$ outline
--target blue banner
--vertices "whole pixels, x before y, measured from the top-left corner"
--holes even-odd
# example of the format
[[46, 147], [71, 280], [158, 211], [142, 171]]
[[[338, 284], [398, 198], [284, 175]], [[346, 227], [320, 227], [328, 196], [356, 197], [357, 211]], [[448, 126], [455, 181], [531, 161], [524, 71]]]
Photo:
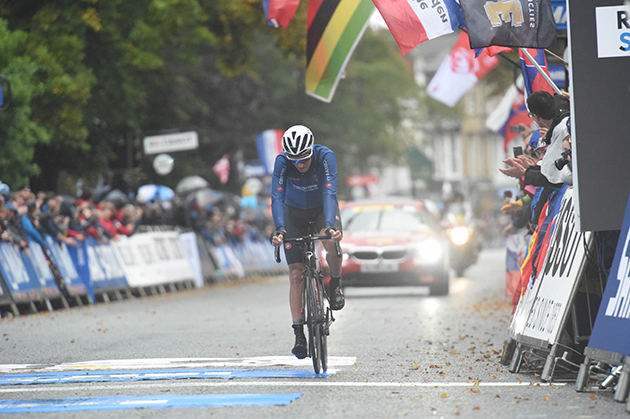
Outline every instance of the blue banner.
[[79, 242], [77, 246], [73, 246], [67, 247], [68, 255], [73, 264], [78, 276], [85, 285], [87, 292], [91, 299], [91, 303], [96, 301], [94, 289], [91, 279], [87, 258], [86, 242]]
[[87, 269], [92, 286], [97, 290], [102, 289], [110, 289], [128, 287], [128, 285], [123, 268], [116, 257], [110, 244], [99, 244], [93, 237], [88, 237], [85, 241], [85, 253], [86, 257], [80, 258], [78, 253], [73, 260], [76, 266], [78, 262], [83, 265], [84, 271], [87, 263]]
[[0, 243], [0, 272], [8, 289], [15, 302], [28, 301], [41, 298], [44, 295], [41, 284], [35, 275], [30, 275], [24, 263], [24, 258], [29, 259], [18, 247], [5, 242]]
[[567, 30], [567, 5], [566, 0], [551, 0], [551, 4], [553, 9], [553, 13], [556, 24], [558, 30]]
[[590, 347], [630, 356], [630, 350], [630, 294], [630, 198], [627, 204], [622, 227], [617, 245], [612, 267], [607, 282], [603, 297], [588, 345]]
[[84, 282], [80, 279], [68, 252], [68, 250], [65, 244], [59, 244], [56, 239], [49, 235], [45, 235], [45, 239], [52, 255], [53, 261], [66, 286], [67, 290], [73, 295], [82, 295], [87, 293], [87, 288]]

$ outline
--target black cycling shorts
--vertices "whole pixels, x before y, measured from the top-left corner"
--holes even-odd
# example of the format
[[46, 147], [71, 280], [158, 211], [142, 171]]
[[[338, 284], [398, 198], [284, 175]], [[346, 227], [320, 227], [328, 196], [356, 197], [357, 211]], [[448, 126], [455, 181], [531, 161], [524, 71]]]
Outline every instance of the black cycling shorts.
[[[285, 225], [287, 238], [295, 238], [305, 236], [309, 234], [309, 221], [314, 221], [314, 225], [317, 232], [321, 231], [325, 226], [325, 222], [323, 206], [305, 210], [290, 206], [285, 205]], [[298, 263], [303, 263], [303, 253], [302, 246], [294, 243], [285, 243], [284, 247], [285, 257], [287, 264]], [[336, 220], [333, 227], [342, 231], [342, 226], [340, 216], [339, 206], [337, 204], [336, 213]]]

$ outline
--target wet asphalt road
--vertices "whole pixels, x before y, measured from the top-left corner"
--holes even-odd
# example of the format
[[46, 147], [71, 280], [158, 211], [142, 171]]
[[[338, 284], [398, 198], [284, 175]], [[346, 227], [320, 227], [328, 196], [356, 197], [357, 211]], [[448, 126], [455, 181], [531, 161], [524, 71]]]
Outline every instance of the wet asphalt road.
[[[122, 360], [127, 371], [222, 368], [226, 371], [273, 370], [288, 375], [281, 377], [158, 379], [136, 381], [62, 382], [0, 385], [1, 401], [43, 400], [53, 405], [63, 398], [82, 397], [87, 402], [112, 397], [198, 395], [295, 395], [296, 399], [283, 406], [150, 408], [137, 409], [128, 401], [124, 410], [96, 410], [77, 412], [34, 413], [25, 411], [11, 415], [33, 418], [133, 417], [172, 418], [221, 417], [231, 418], [356, 417], [387, 418], [403, 416], [422, 418], [626, 418], [625, 405], [614, 401], [612, 390], [576, 393], [571, 377], [555, 380], [551, 385], [541, 382], [535, 370], [512, 374], [499, 362], [511, 314], [510, 298], [504, 297], [504, 250], [484, 250], [478, 263], [467, 271], [465, 278], [452, 278], [450, 296], [430, 297], [424, 287], [346, 288], [347, 303], [330, 330], [329, 350], [332, 375], [328, 377], [296, 376], [313, 372], [309, 360], [294, 362], [290, 356], [293, 337], [290, 325], [287, 277], [259, 278], [159, 296], [128, 300], [0, 320], [2, 374], [24, 373], [42, 379], [61, 364], [84, 363], [82, 368], [120, 370]], [[70, 365], [72, 371], [83, 370]]]

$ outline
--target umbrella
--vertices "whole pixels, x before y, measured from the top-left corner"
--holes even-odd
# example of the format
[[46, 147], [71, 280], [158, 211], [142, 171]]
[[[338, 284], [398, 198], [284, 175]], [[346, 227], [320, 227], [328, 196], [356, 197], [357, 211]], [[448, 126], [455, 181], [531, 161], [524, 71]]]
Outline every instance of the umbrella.
[[201, 189], [196, 192], [192, 195], [198, 204], [198, 205], [202, 207], [206, 207], [210, 205], [215, 206], [221, 202], [226, 198], [226, 194], [222, 192], [217, 191], [210, 189]]
[[128, 196], [118, 189], [114, 189], [107, 194], [103, 200], [105, 201], [109, 201], [113, 203], [118, 207], [125, 204], [129, 203], [130, 201]]
[[137, 200], [142, 203], [149, 202], [153, 202], [157, 200], [164, 201], [169, 201], [173, 199], [175, 192], [170, 188], [164, 185], [151, 184], [147, 184], [140, 187], [137, 194]]
[[199, 176], [189, 176], [184, 178], [177, 184], [176, 188], [176, 192], [181, 195], [184, 195], [199, 189], [208, 188], [209, 184], [206, 180]]

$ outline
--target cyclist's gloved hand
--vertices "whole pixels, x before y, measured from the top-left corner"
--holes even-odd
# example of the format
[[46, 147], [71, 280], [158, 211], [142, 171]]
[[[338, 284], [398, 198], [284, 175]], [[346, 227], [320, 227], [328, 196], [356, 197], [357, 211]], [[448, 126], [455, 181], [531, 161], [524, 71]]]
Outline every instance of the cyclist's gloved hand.
[[286, 231], [282, 230], [278, 230], [271, 234], [270, 240], [271, 244], [276, 245], [282, 244], [283, 240], [286, 235]]

